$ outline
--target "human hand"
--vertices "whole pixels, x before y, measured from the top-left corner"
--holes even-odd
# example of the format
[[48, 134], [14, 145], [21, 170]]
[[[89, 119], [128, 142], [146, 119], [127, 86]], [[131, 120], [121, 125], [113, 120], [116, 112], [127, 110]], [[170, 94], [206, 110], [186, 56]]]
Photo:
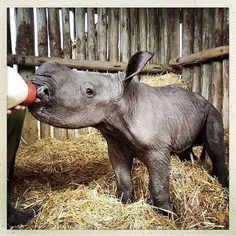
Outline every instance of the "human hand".
[[[24, 110], [25, 108], [25, 106], [18, 105], [13, 108], [16, 110]], [[7, 113], [8, 115], [12, 113], [12, 110], [8, 109], [10, 110], [7, 110]]]

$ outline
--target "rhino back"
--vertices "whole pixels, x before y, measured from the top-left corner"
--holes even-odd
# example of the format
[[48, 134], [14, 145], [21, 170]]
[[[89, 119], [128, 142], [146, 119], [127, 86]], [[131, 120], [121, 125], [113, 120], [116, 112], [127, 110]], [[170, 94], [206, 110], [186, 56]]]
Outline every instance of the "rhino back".
[[170, 85], [163, 87], [151, 87], [145, 84], [139, 83], [129, 96], [126, 97], [126, 104], [128, 111], [125, 112], [124, 116], [127, 121], [128, 132], [132, 134], [133, 142], [137, 142], [148, 147], [155, 148], [160, 148], [163, 146], [169, 146], [172, 153], [173, 152], [179, 152], [187, 149], [196, 138], [204, 124], [210, 108], [211, 104], [200, 95], [186, 90], [180, 87], [174, 85]]

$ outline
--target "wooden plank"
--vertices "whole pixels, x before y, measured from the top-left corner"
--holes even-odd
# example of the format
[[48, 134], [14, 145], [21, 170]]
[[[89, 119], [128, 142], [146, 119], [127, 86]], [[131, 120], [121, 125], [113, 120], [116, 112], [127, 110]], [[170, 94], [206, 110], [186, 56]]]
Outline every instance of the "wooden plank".
[[223, 123], [225, 128], [229, 128], [229, 61], [228, 59], [223, 61], [223, 98], [222, 111]]
[[[138, 22], [138, 8], [131, 8], [130, 11], [130, 31], [131, 39], [130, 37], [131, 56], [138, 52], [138, 46], [139, 26], [137, 22]], [[134, 80], [140, 80], [140, 76], [139, 75], [134, 77]]]
[[[121, 62], [96, 61], [87, 61], [89, 60], [80, 61], [71, 59], [67, 59], [54, 57], [55, 58], [28, 56], [8, 55], [7, 59], [8, 63], [8, 65], [15, 64], [22, 65], [39, 66], [43, 63], [49, 61], [54, 61], [66, 66], [77, 69], [84, 70], [94, 70], [103, 71], [116, 72], [125, 70], [127, 63]], [[170, 72], [174, 72], [175, 70], [169, 66], [168, 65], [152, 64], [148, 64], [141, 73], [153, 73]]]
[[76, 49], [77, 53], [76, 58], [79, 60], [85, 60], [86, 58], [86, 44], [85, 27], [85, 9], [83, 8], [75, 8], [75, 18], [76, 42]]
[[[212, 48], [213, 35], [214, 15], [214, 9], [210, 8], [204, 8], [203, 11], [203, 15], [202, 28], [204, 29], [202, 32], [202, 50], [206, 50], [210, 48]], [[202, 73], [201, 82], [202, 86], [201, 91], [202, 96], [204, 96], [207, 100], [211, 102], [211, 88], [212, 80], [211, 82], [212, 74], [212, 66], [210, 62], [206, 63], [203, 63], [202, 66]]]
[[48, 45], [47, 28], [47, 23], [46, 12], [46, 8], [37, 8], [36, 10], [37, 14], [37, 18], [38, 32], [38, 50], [39, 56], [48, 56]]
[[130, 31], [131, 37], [130, 41], [131, 45], [130, 44], [131, 50], [131, 55], [134, 55], [138, 50], [138, 23], [137, 25], [138, 19], [138, 9], [136, 8], [131, 8], [130, 11]]
[[146, 51], [147, 49], [147, 9], [145, 8], [139, 8], [139, 50], [142, 51]]
[[172, 9], [168, 9], [167, 14], [168, 12], [168, 20], [169, 18], [168, 24], [169, 40], [169, 50], [168, 55], [167, 62], [172, 58], [179, 57], [180, 53], [179, 51], [180, 43], [180, 9], [178, 8], [174, 8]]
[[[46, 8], [37, 8], [36, 13], [37, 11], [37, 16], [38, 34], [38, 52], [39, 56], [43, 56], [47, 57], [48, 55], [48, 42], [47, 27]], [[51, 137], [50, 126], [44, 123], [40, 122], [40, 138], [47, 138]]]
[[98, 23], [97, 42], [97, 56], [98, 60], [102, 61], [106, 61], [107, 59], [107, 9], [105, 8], [98, 8]]
[[170, 43], [169, 36], [168, 21], [169, 23], [168, 14], [168, 9], [166, 8], [164, 9], [162, 9], [163, 22], [164, 26], [163, 38], [164, 42], [163, 41], [164, 47], [164, 62], [162, 63], [167, 64], [169, 61], [169, 55]]
[[[229, 128], [229, 59], [225, 59], [224, 61], [223, 59], [223, 95], [222, 114], [224, 127]], [[224, 8], [223, 11], [223, 44], [229, 45], [229, 10], [228, 8]]]
[[[16, 11], [16, 27], [17, 33], [16, 46], [16, 50], [17, 54], [22, 55], [34, 55], [34, 29], [33, 12], [33, 8], [17, 8]], [[27, 143], [32, 143], [36, 140], [38, 139], [37, 126], [37, 121], [27, 110], [24, 124], [22, 134], [22, 136]], [[18, 69], [19, 74], [21, 75], [23, 79], [27, 81], [27, 80], [31, 79], [35, 72], [35, 68], [31, 66], [27, 66], [25, 65], [23, 66], [19, 66]]]
[[[200, 8], [195, 8], [194, 11], [194, 45], [193, 52], [196, 53], [200, 52], [202, 49], [202, 11], [204, 11]], [[192, 91], [195, 92], [201, 93], [201, 68], [200, 64], [198, 65], [194, 65], [193, 68], [193, 84]]]
[[164, 64], [165, 62], [165, 23], [164, 19], [165, 15], [165, 9], [161, 8], [159, 8], [158, 11], [158, 27], [159, 31], [158, 42], [158, 55], [157, 60], [158, 64]]
[[[212, 64], [212, 103], [215, 107], [221, 114], [222, 110], [222, 98], [223, 100], [222, 91], [223, 84], [222, 71], [222, 61], [214, 61]], [[217, 47], [221, 46], [223, 43], [223, 9], [221, 8], [215, 8], [214, 11], [214, 30], [215, 35], [214, 46]]]
[[67, 8], [62, 8], [62, 19], [63, 37], [63, 56], [66, 58], [72, 58], [72, 47], [70, 34], [70, 30], [69, 13], [69, 9]]
[[118, 61], [118, 45], [119, 33], [118, 29], [119, 15], [119, 9], [115, 8], [110, 8], [112, 9], [108, 9], [109, 19], [108, 23], [109, 37], [109, 61], [113, 61], [114, 62]]
[[[51, 56], [54, 57], [62, 57], [61, 43], [60, 34], [59, 15], [59, 9], [57, 8], [50, 8], [48, 9], [49, 19], [49, 30], [50, 48]], [[67, 134], [66, 129], [55, 128], [53, 129], [54, 135], [54, 137], [58, 139], [63, 140], [67, 139]]]
[[7, 8], [7, 54], [10, 54], [8, 55], [12, 54], [12, 44], [11, 39], [10, 24], [10, 8]]
[[124, 62], [128, 62], [128, 61], [130, 57], [130, 9], [128, 8], [121, 8], [120, 11], [120, 61]]
[[95, 55], [96, 50], [96, 46], [95, 31], [94, 14], [94, 9], [92, 8], [88, 8], [87, 11], [87, 21], [88, 31], [87, 46], [88, 60], [96, 60], [96, 53]]
[[[182, 46], [182, 54], [183, 56], [190, 55], [193, 53], [194, 33], [193, 16], [193, 9], [191, 8], [185, 8], [183, 9], [182, 10], [182, 33], [183, 31], [182, 37], [183, 41]], [[192, 90], [193, 69], [189, 67], [184, 67], [182, 70], [182, 78], [186, 81], [188, 82], [189, 88], [191, 88]]]
[[62, 57], [61, 43], [60, 36], [59, 17], [59, 9], [57, 8], [48, 8], [48, 17], [49, 23], [48, 21], [49, 26], [49, 30], [50, 48], [50, 55], [53, 57]]
[[209, 60], [222, 58], [224, 57], [228, 57], [229, 55], [229, 46], [221, 46], [216, 48], [205, 50], [200, 52], [185, 56], [171, 59], [169, 63], [169, 66], [173, 67], [178, 66], [189, 65], [197, 63], [205, 62]]
[[[70, 17], [70, 21], [71, 27], [73, 24], [73, 28], [74, 28], [72, 36], [74, 35], [74, 37], [71, 37], [72, 43], [71, 41], [72, 53], [72, 59], [76, 59], [77, 54], [76, 45], [76, 29], [75, 14], [75, 8], [70, 8], [70, 12], [72, 13], [72, 20]], [[73, 23], [72, 21], [73, 18]]]
[[152, 59], [151, 58], [150, 63], [157, 63], [157, 58], [158, 50], [157, 52], [158, 44], [158, 22], [157, 17], [158, 11], [157, 13], [157, 8], [148, 8], [148, 13], [149, 19], [148, 24], [149, 22], [149, 36], [148, 47], [148, 51], [154, 53], [154, 55]]

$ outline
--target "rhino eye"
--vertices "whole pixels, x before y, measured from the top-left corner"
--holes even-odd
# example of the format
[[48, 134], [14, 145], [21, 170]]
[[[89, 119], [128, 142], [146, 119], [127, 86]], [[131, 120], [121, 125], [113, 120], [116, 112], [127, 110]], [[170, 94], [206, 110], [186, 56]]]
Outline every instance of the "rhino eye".
[[93, 97], [94, 93], [93, 89], [89, 88], [87, 88], [86, 91], [87, 97]]

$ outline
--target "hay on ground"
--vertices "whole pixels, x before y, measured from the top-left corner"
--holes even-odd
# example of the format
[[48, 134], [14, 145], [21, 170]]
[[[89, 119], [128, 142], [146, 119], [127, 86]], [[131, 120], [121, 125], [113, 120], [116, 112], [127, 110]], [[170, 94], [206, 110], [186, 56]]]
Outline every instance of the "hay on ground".
[[135, 189], [135, 203], [123, 205], [116, 199], [116, 186], [114, 174], [108, 158], [106, 141], [98, 134], [86, 134], [75, 140], [61, 141], [52, 139], [40, 140], [30, 146], [20, 148], [16, 163], [16, 175], [14, 193], [16, 208], [23, 209], [37, 205], [43, 206], [41, 212], [25, 226], [19, 226], [14, 229], [227, 229], [229, 220], [228, 210], [227, 193], [223, 191], [219, 183], [206, 172], [198, 162], [180, 162], [176, 156], [171, 159], [171, 177], [170, 184], [172, 204], [178, 216], [177, 220], [173, 221], [159, 214], [152, 209], [151, 200], [148, 189], [148, 172], [141, 162], [136, 159], [132, 170]]

